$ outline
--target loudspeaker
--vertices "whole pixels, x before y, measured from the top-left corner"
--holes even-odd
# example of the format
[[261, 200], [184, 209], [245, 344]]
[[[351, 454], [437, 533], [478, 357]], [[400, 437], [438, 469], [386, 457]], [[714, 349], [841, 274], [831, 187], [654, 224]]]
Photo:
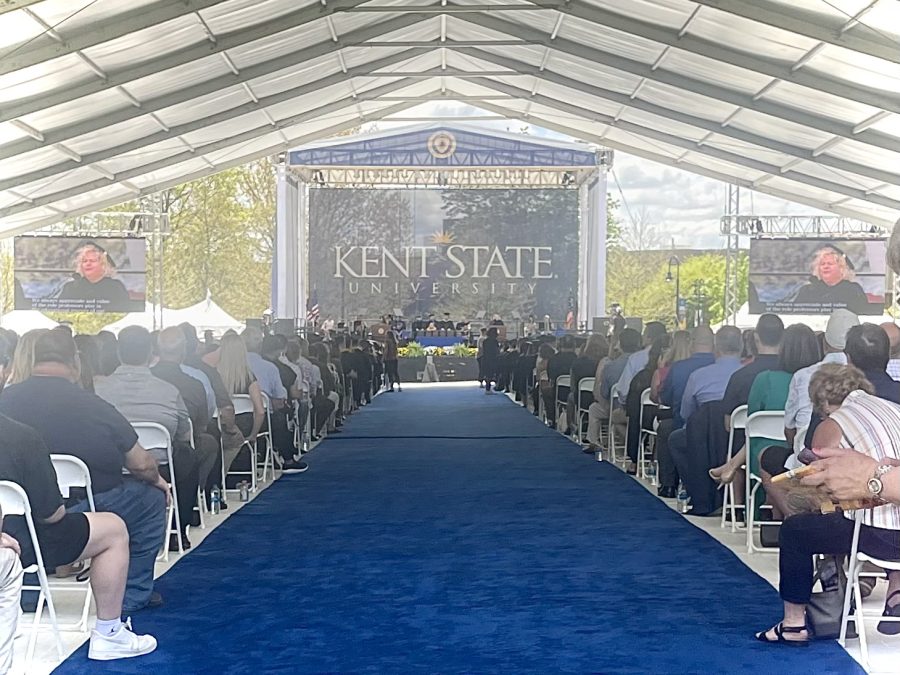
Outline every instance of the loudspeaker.
[[592, 320], [592, 332], [596, 334], [600, 334], [605, 336], [608, 335], [611, 329], [611, 321], [610, 317], [594, 317]]
[[273, 330], [274, 334], [279, 334], [288, 337], [296, 336], [297, 323], [295, 319], [277, 319], [273, 325]]

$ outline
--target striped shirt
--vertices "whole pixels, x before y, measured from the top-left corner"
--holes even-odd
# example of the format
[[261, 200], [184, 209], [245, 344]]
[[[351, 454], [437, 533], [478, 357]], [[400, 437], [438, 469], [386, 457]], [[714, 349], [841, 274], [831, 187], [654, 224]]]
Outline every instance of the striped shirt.
[[[841, 447], [850, 448], [870, 456], [879, 461], [886, 459], [900, 459], [900, 406], [857, 389], [849, 394], [840, 408], [829, 416], [836, 422], [842, 431]], [[865, 511], [863, 523], [869, 526], [893, 530], [900, 530], [900, 505], [885, 505]], [[852, 519], [854, 512], [845, 512], [845, 516]]]

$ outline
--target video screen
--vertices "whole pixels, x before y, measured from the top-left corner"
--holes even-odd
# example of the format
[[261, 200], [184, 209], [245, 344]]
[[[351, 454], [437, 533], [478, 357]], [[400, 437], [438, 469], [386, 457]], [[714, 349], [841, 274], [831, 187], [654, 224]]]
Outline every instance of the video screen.
[[48, 236], [21, 236], [14, 239], [14, 269], [15, 309], [29, 309], [66, 312], [108, 312], [123, 313], [144, 311], [146, 296], [146, 240], [142, 238], [95, 238]]
[[748, 297], [750, 313], [755, 314], [770, 312], [782, 314], [830, 314], [834, 309], [845, 308], [859, 315], [882, 315], [885, 307], [885, 269], [886, 241], [877, 239], [853, 240], [799, 239], [752, 239], [750, 248]]

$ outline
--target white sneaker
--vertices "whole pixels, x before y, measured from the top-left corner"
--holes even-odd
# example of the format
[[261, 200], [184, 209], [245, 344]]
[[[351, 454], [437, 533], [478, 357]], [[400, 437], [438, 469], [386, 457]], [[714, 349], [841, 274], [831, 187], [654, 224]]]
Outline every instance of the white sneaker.
[[122, 625], [116, 633], [106, 636], [92, 629], [89, 648], [88, 658], [94, 660], [113, 660], [141, 656], [153, 652], [157, 646], [157, 642], [155, 638], [149, 635], [137, 635], [132, 630], [130, 617]]

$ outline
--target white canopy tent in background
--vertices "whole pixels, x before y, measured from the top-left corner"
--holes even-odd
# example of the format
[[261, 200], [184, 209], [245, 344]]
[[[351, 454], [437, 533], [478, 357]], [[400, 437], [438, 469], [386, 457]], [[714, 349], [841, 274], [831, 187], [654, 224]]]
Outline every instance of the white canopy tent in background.
[[[780, 315], [785, 325], [805, 324], [815, 331], [824, 331], [830, 315], [796, 315], [786, 314]], [[760, 315], [756, 314], [750, 314], [748, 303], [744, 303], [734, 316], [731, 324], [741, 329], [755, 328]], [[886, 322], [895, 322], [894, 318], [887, 313], [880, 316], [860, 316], [860, 321], [878, 324]], [[725, 324], [719, 324], [715, 329]]]
[[206, 299], [188, 307], [180, 309], [162, 308], [162, 325], [154, 324], [154, 308], [150, 306], [146, 312], [129, 314], [104, 328], [116, 334], [127, 326], [140, 326], [150, 330], [179, 325], [186, 322], [192, 324], [202, 336], [203, 331], [210, 330], [218, 337], [230, 329], [238, 331], [244, 329], [244, 324], [231, 316], [212, 300], [211, 296], [208, 292]]
[[0, 317], [0, 327], [13, 331], [20, 336], [31, 330], [42, 329], [51, 329], [60, 324], [39, 311], [35, 310], [13, 310]]

